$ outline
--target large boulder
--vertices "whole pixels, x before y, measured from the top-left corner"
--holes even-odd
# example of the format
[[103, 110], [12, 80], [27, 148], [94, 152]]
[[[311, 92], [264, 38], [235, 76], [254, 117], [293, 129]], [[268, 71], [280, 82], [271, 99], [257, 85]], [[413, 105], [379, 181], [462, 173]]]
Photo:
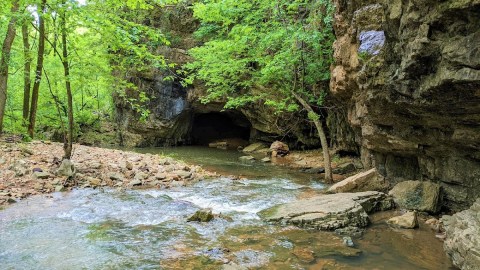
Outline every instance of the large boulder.
[[405, 209], [423, 211], [421, 212], [437, 213], [440, 209], [442, 205], [442, 194], [440, 185], [431, 182], [411, 181], [406, 181], [398, 184], [388, 193], [393, 196], [394, 200], [400, 207]]
[[370, 170], [357, 174], [335, 184], [328, 189], [329, 192], [333, 192], [337, 193], [344, 192], [352, 192], [375, 191], [384, 191], [388, 188], [388, 184], [384, 178], [385, 177], [380, 176], [375, 168]]
[[393, 201], [385, 194], [380, 192], [370, 191], [371, 192], [351, 193], [342, 193], [326, 195], [322, 195], [307, 199], [280, 205], [261, 211], [259, 214], [263, 219], [273, 222], [279, 222], [296, 225], [300, 227], [312, 228], [320, 230], [333, 230], [349, 226], [354, 227], [366, 227], [369, 223], [369, 219], [368, 214], [376, 211], [391, 209], [393, 206]]
[[446, 237], [444, 244], [444, 249], [452, 260], [454, 265], [463, 270], [470, 270], [479, 269], [480, 265], [480, 199], [478, 199], [470, 209], [458, 213], [451, 216], [443, 216], [441, 220], [444, 226]]

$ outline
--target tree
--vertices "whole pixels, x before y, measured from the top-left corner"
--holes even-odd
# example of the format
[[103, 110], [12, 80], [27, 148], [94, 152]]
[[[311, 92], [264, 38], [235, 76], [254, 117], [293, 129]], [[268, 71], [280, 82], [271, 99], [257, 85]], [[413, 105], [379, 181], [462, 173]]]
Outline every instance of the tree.
[[39, 38], [38, 43], [37, 64], [34, 83], [32, 91], [32, 95], [30, 113], [29, 118], [28, 133], [31, 138], [33, 138], [34, 134], [37, 112], [39, 93], [40, 85], [42, 77], [44, 57], [45, 47], [45, 20], [46, 6], [47, 2], [46, 0], [42, 0], [38, 14], [39, 14]]
[[320, 110], [326, 95], [332, 57], [332, 45], [334, 38], [332, 24], [333, 4], [327, 0], [280, 0], [276, 1], [262, 0], [213, 0], [194, 4], [194, 15], [201, 21], [201, 28], [195, 33], [205, 43], [189, 52], [196, 60], [184, 66], [191, 74], [185, 81], [190, 84], [195, 78], [203, 81], [207, 87], [207, 93], [203, 98], [203, 102], [218, 101], [225, 101], [225, 108], [235, 108], [251, 104], [261, 103], [273, 108], [276, 113], [291, 112], [305, 110], [318, 132], [324, 154], [325, 172], [325, 182], [332, 182], [330, 159], [326, 135], [322, 123]]
[[5, 111], [7, 96], [7, 91], [9, 70], [10, 54], [11, 48], [16, 35], [17, 12], [19, 8], [19, 4], [18, 0], [14, 0], [12, 4], [11, 11], [11, 18], [8, 25], [6, 35], [2, 47], [2, 53], [0, 61], [0, 135], [3, 130], [3, 122]]
[[23, 117], [25, 124], [28, 120], [29, 114], [31, 82], [31, 75], [30, 77], [31, 69], [31, 64], [32, 60], [30, 54], [29, 31], [28, 24], [31, 23], [27, 20], [25, 20], [22, 25], [22, 38], [23, 42], [24, 62], [24, 86], [23, 109]]

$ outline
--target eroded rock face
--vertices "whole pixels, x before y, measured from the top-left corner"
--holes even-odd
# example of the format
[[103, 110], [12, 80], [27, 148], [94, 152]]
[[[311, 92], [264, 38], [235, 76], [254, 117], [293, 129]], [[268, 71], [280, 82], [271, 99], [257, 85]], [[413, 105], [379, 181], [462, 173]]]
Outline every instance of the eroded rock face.
[[423, 179], [440, 183], [445, 190], [447, 206], [454, 210], [464, 209], [480, 195], [480, 98], [480, 0], [452, 0], [439, 2], [431, 0], [391, 0], [387, 1], [359, 0], [346, 1], [336, 0], [335, 29], [337, 39], [334, 45], [334, 64], [332, 68], [331, 91], [348, 109], [348, 121], [355, 129], [356, 141], [360, 142], [363, 163], [368, 167], [376, 167], [380, 173], [395, 183], [407, 179]]
[[261, 211], [260, 215], [268, 221], [281, 222], [288, 224], [293, 224], [301, 227], [318, 229], [319, 230], [333, 230], [346, 227], [366, 227], [369, 223], [368, 213], [377, 211], [390, 209], [394, 206], [391, 199], [383, 193], [372, 191], [367, 192], [353, 193], [341, 193], [326, 195], [322, 195], [307, 199], [280, 205]]
[[472, 270], [477, 269], [480, 265], [480, 198], [473, 205], [470, 209], [458, 213], [452, 216], [443, 216], [441, 220], [444, 226], [446, 233], [446, 238], [444, 244], [444, 248], [456, 266], [463, 270]]

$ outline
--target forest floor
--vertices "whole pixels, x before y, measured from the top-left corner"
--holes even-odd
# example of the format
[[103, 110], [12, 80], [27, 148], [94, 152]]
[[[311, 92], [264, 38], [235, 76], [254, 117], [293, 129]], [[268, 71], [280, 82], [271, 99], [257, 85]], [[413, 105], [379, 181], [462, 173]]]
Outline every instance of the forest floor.
[[75, 144], [72, 159], [75, 169], [75, 173], [73, 177], [63, 176], [58, 172], [63, 154], [63, 144], [45, 141], [36, 141], [28, 143], [18, 142], [8, 142], [0, 137], [0, 207], [1, 207], [32, 195], [49, 193], [57, 191], [66, 191], [78, 187], [93, 187], [134, 188], [169, 188], [175, 186], [181, 186], [208, 177], [212, 177], [217, 174], [203, 170], [200, 166], [189, 165], [171, 158], [148, 154], [141, 154], [132, 152], [85, 146]]

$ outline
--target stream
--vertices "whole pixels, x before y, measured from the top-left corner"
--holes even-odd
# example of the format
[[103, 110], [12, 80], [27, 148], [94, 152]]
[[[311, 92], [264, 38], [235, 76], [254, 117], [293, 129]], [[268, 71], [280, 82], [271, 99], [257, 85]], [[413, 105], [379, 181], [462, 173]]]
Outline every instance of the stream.
[[[274, 205], [317, 194], [325, 187], [312, 176], [267, 164], [238, 162], [238, 157], [242, 155], [238, 152], [196, 147], [183, 147], [166, 149], [154, 148], [137, 150], [144, 153], [157, 153], [174, 157], [226, 175], [240, 175], [245, 178], [238, 180], [223, 177], [197, 182], [187, 187], [179, 187], [163, 190], [137, 190], [119, 191], [111, 189], [81, 189], [70, 192], [31, 197], [0, 211], [0, 269], [223, 269], [324, 269], [453, 269], [442, 248], [442, 244], [429, 229], [423, 226], [416, 230], [403, 230], [391, 229], [384, 222], [393, 212], [382, 213], [372, 216], [373, 223], [361, 238], [354, 238], [355, 248], [344, 247], [341, 238], [333, 233], [299, 229], [295, 227], [267, 224], [257, 217], [258, 212]], [[187, 218], [201, 208], [211, 208], [219, 216], [209, 223], [186, 222]]]

